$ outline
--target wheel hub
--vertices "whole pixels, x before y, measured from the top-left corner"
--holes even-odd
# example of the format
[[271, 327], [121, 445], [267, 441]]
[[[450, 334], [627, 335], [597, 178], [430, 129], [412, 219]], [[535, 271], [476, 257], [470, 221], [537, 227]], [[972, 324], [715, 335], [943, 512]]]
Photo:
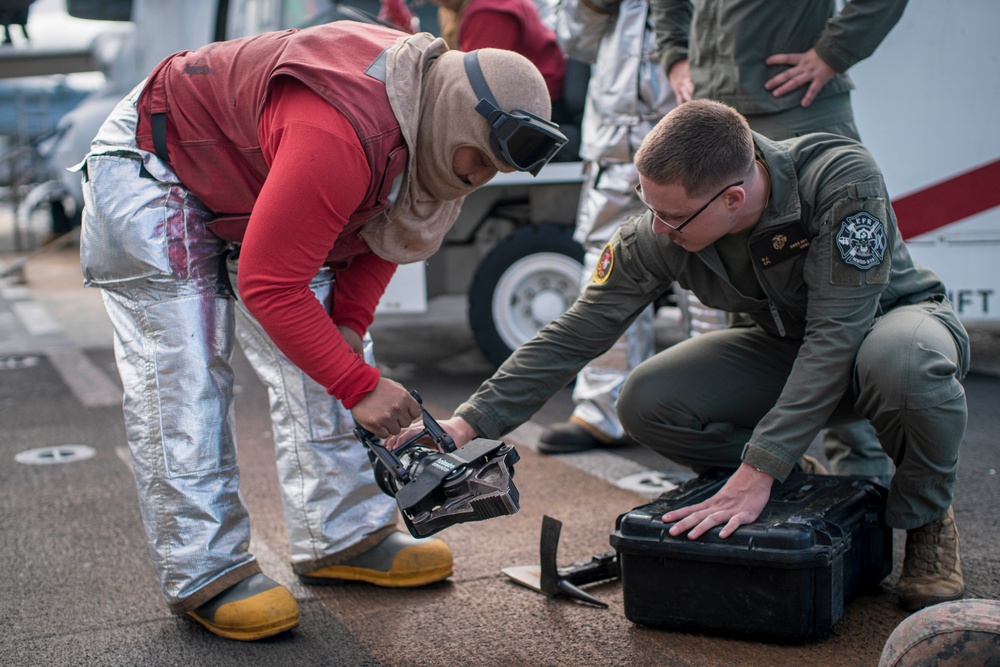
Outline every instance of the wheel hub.
[[566, 309], [567, 305], [564, 295], [559, 291], [555, 289], [545, 289], [535, 294], [530, 300], [530, 310], [531, 318], [540, 326], [556, 318]]

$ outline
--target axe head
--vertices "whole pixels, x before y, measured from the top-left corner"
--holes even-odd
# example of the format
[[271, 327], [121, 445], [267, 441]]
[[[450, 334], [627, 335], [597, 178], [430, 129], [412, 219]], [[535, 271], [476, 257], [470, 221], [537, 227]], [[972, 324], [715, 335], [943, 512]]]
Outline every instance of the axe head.
[[503, 568], [501, 571], [517, 583], [552, 597], [565, 596], [604, 608], [607, 604], [580, 589], [580, 585], [619, 578], [617, 555], [609, 553], [595, 555], [590, 561], [579, 563], [563, 568], [557, 567], [557, 553], [561, 522], [548, 516], [543, 516], [540, 552], [541, 565], [525, 565]]

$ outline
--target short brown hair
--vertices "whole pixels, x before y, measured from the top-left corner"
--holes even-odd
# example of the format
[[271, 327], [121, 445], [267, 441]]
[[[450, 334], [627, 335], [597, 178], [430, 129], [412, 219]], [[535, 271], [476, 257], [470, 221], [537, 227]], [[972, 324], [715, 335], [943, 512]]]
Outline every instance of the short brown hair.
[[635, 164], [640, 174], [658, 184], [681, 184], [690, 196], [702, 196], [728, 182], [742, 178], [750, 173], [755, 159], [751, 130], [745, 118], [729, 105], [710, 100], [695, 100], [680, 105], [665, 116], [646, 137], [635, 156]]

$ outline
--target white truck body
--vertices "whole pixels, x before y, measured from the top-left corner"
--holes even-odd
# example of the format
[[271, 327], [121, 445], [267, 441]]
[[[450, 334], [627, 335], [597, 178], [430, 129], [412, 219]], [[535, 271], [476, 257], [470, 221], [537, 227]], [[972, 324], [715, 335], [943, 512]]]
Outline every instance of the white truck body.
[[853, 101], [859, 132], [882, 168], [899, 224], [915, 261], [934, 270], [944, 281], [955, 309], [965, 323], [1000, 319], [1000, 132], [995, 115], [1000, 107], [1000, 6], [995, 0], [911, 0], [899, 22], [874, 54], [849, 71], [856, 85]]

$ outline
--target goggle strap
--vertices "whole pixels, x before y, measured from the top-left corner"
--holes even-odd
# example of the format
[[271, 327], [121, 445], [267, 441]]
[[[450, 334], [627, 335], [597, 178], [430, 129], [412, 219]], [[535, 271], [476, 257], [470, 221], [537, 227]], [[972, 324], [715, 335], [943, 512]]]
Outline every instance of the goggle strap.
[[495, 104], [486, 99], [481, 99], [475, 108], [476, 112], [485, 118], [492, 124], [491, 117], [495, 114], [502, 114], [501, 110], [497, 108]]
[[470, 51], [465, 54], [463, 61], [466, 72], [475, 94], [481, 101], [475, 109], [482, 115], [489, 117], [481, 109], [484, 101], [492, 104], [494, 110], [500, 111], [500, 106], [491, 91], [485, 79], [478, 60], [478, 54], [474, 51]]

